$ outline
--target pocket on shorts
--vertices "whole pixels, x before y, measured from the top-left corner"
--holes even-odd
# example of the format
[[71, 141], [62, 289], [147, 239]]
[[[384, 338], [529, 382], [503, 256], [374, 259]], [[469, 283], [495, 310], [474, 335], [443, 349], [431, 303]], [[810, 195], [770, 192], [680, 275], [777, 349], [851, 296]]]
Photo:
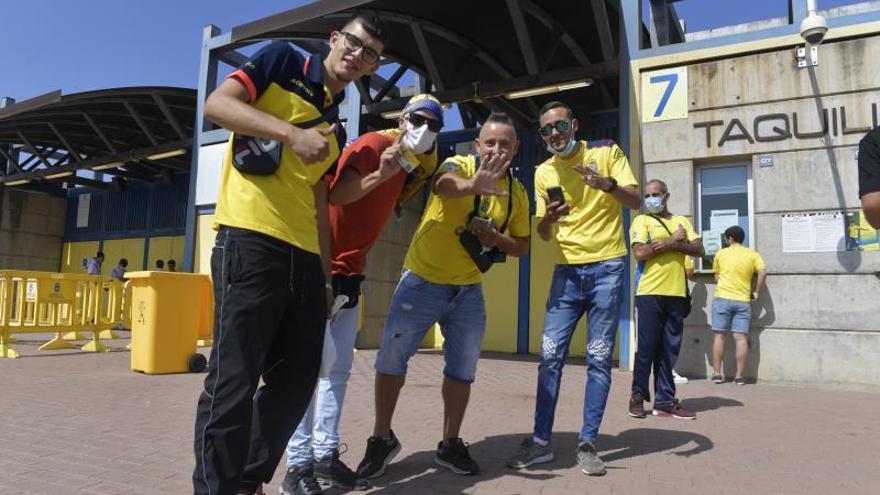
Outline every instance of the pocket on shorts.
[[425, 287], [429, 282], [421, 277], [412, 272], [408, 270], [404, 270], [400, 281], [400, 285], [407, 288], [414, 289], [419, 289]]

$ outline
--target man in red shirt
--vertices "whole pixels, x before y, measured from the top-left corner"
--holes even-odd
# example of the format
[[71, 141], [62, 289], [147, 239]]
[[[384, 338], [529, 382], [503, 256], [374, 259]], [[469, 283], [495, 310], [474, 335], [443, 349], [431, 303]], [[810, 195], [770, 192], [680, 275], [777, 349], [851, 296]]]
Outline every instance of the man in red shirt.
[[331, 231], [332, 281], [334, 296], [345, 295], [350, 299], [337, 314], [331, 325], [330, 334], [336, 349], [336, 360], [330, 365], [328, 376], [320, 378], [313, 400], [287, 447], [288, 464], [290, 472], [299, 472], [303, 467], [312, 466], [315, 477], [323, 484], [348, 489], [367, 489], [368, 485], [339, 460], [339, 443], [338, 428], [341, 410], [352, 363], [360, 305], [360, 284], [364, 277], [367, 254], [379, 237], [386, 222], [396, 207], [411, 198], [433, 173], [437, 162], [436, 137], [443, 123], [443, 110], [439, 101], [429, 95], [416, 95], [410, 99], [399, 120], [399, 128], [364, 134], [343, 151], [334, 177], [330, 178], [329, 215]]

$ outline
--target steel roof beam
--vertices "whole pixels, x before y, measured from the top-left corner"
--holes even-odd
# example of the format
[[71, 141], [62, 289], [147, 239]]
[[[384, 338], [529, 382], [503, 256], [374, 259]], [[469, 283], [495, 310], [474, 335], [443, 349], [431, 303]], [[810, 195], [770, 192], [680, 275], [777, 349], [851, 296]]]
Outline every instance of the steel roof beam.
[[[409, 69], [409, 65], [404, 64], [400, 64], [398, 68], [386, 82], [383, 85], [378, 91], [374, 98], [374, 101], [381, 101], [392, 89], [396, 89], [396, 85], [405, 72]], [[399, 91], [396, 91], [394, 97], [399, 97]]]
[[47, 125], [64, 146], [68, 152], [68, 154], [73, 157], [75, 161], [80, 162], [83, 160], [76, 150], [71, 144], [60, 132], [55, 125], [51, 122], [47, 122]]
[[527, 71], [530, 75], [535, 75], [539, 72], [538, 64], [531, 38], [519, 0], [507, 0], [507, 5], [523, 57], [526, 65]]
[[5, 182], [22, 179], [38, 179], [46, 175], [68, 171], [75, 171], [114, 162], [122, 162], [126, 163], [144, 159], [153, 155], [183, 149], [188, 149], [191, 145], [191, 140], [166, 143], [156, 147], [141, 148], [123, 152], [112, 155], [88, 157], [82, 162], [53, 167], [50, 164], [47, 169], [41, 169], [28, 172], [5, 176], [0, 181]]
[[122, 102], [124, 106], [148, 139], [154, 147], [159, 144], [155, 137], [151, 131], [146, 125], [143, 119], [137, 109], [133, 106], [131, 102], [126, 100]]
[[118, 153], [118, 150], [116, 148], [101, 129], [90, 115], [90, 114], [86, 112], [82, 112], [83, 116], [89, 125], [111, 153]]
[[21, 140], [24, 144], [25, 149], [30, 153], [37, 156], [38, 159], [48, 168], [53, 166], [39, 153], [34, 145], [19, 131], [17, 134]]
[[427, 42], [421, 25], [417, 23], [412, 23], [410, 27], [420, 53], [425, 63], [427, 71], [434, 85], [440, 90], [445, 89], [440, 73]]
[[[483, 100], [504, 95], [510, 92], [555, 83], [587, 78], [600, 79], [613, 74], [617, 69], [616, 62], [602, 62], [583, 67], [574, 67], [548, 72], [534, 76], [527, 76], [499, 81], [493, 81], [483, 84], [475, 84], [470, 86], [435, 92], [434, 96], [443, 103]], [[402, 98], [387, 100], [366, 105], [367, 111], [371, 113], [379, 113], [402, 109], [408, 99]]]
[[[0, 146], [0, 153], [14, 169], [20, 173], [24, 172], [23, 171], [23, 167], [9, 154], [5, 151], [4, 146]], [[0, 167], [0, 175], [5, 175], [6, 171]]]
[[161, 96], [153, 92], [152, 97], [171, 126], [180, 139], [186, 139], [187, 137], [182, 127], [177, 119], [171, 111], [167, 104]]
[[605, 0], [591, 0], [596, 26], [604, 61], [614, 60], [616, 52], [613, 41], [608, 17], [606, 7]]

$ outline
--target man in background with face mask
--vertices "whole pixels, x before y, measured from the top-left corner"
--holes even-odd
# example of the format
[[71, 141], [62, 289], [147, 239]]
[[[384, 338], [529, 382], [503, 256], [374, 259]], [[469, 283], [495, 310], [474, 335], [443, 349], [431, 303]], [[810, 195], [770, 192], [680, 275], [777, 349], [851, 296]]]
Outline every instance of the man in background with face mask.
[[330, 181], [330, 212], [332, 281], [334, 296], [345, 295], [349, 300], [336, 315], [329, 330], [337, 353], [327, 377], [319, 378], [314, 398], [287, 447], [288, 476], [281, 488], [283, 495], [293, 495], [298, 474], [311, 466], [319, 482], [347, 490], [369, 488], [366, 484], [339, 459], [339, 421], [351, 368], [360, 312], [360, 285], [364, 278], [367, 257], [396, 205], [401, 205], [416, 193], [435, 170], [437, 159], [436, 137], [443, 124], [443, 110], [439, 101], [429, 95], [416, 95], [411, 98], [404, 109], [397, 129], [363, 134], [343, 151], [334, 176]]
[[[197, 408], [194, 441], [196, 464], [193, 477], [195, 495], [263, 494], [262, 483], [270, 482], [287, 443], [312, 398], [320, 367], [329, 298], [331, 298], [327, 188], [322, 179], [338, 157], [345, 139], [339, 135], [338, 108], [346, 85], [378, 70], [388, 31], [381, 18], [359, 15], [331, 33], [327, 57], [305, 56], [286, 42], [275, 41], [260, 49], [209, 96], [205, 105], [205, 117], [233, 131], [223, 164], [214, 222], [217, 234], [211, 260], [215, 298], [214, 343], [204, 387]], [[315, 493], [311, 469], [298, 472], [296, 495]]]
[[704, 251], [700, 238], [686, 217], [669, 213], [667, 205], [670, 196], [665, 182], [655, 179], [648, 182], [644, 189], [644, 206], [647, 213], [637, 216], [633, 221], [630, 232], [632, 249], [639, 266], [635, 295], [636, 313], [637, 341], [629, 415], [635, 418], [645, 418], [644, 400], [649, 400], [648, 380], [653, 366], [654, 374], [654, 415], [665, 418], [696, 419], [695, 414], [683, 407], [675, 397], [676, 389], [672, 371], [677, 361], [681, 345], [686, 307], [687, 285], [685, 266], [685, 256], [703, 257]]
[[470, 457], [467, 447], [459, 436], [479, 358], [486, 320], [480, 270], [459, 237], [468, 226], [476, 205], [482, 228], [473, 232], [485, 248], [494, 248], [511, 256], [521, 256], [528, 252], [529, 226], [528, 196], [522, 184], [507, 173], [519, 146], [513, 120], [505, 114], [493, 113], [485, 121], [475, 142], [480, 159], [479, 167], [474, 156], [454, 156], [446, 159], [438, 169], [426, 208], [405, 259], [403, 273], [393, 297], [383, 333], [383, 340], [376, 359], [375, 398], [376, 413], [373, 436], [368, 439], [366, 453], [358, 468], [358, 475], [369, 478], [380, 477], [402, 446], [390, 427], [400, 391], [404, 384], [408, 361], [417, 350], [426, 333], [435, 323], [439, 323], [444, 337], [445, 366], [442, 393], [444, 407], [442, 440], [438, 446], [435, 463], [458, 474], [471, 475], [479, 473], [479, 467]]
[[[546, 306], [533, 435], [523, 440], [520, 450], [508, 462], [508, 467], [521, 468], [553, 460], [554, 456], [550, 442], [562, 371], [573, 333], [580, 318], [586, 313], [588, 317], [587, 353], [588, 365], [583, 421], [576, 457], [584, 474], [605, 475], [604, 463], [597, 454], [595, 443], [605, 408], [611, 380], [612, 354], [617, 332], [624, 277], [624, 259], [627, 249], [624, 237], [622, 207], [639, 208], [637, 185], [624, 152], [610, 140], [591, 142], [575, 140], [578, 124], [567, 104], [555, 101], [545, 105], [540, 112], [539, 132], [553, 156], [537, 168], [535, 175], [537, 230], [543, 241], [555, 240], [558, 245], [557, 261]], [[560, 187], [562, 198], [552, 195]]]

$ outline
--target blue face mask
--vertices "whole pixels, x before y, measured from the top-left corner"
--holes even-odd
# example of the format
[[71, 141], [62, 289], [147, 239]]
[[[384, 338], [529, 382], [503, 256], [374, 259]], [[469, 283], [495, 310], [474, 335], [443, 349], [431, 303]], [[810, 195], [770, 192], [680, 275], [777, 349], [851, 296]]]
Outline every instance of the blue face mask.
[[547, 151], [557, 156], [558, 157], [563, 158], [569, 156], [572, 152], [577, 144], [576, 140], [572, 137], [568, 142], [565, 147], [562, 151], [557, 151], [549, 145], [547, 145]]
[[644, 199], [644, 205], [648, 212], [652, 214], [657, 214], [663, 211], [663, 197], [648, 197]]

